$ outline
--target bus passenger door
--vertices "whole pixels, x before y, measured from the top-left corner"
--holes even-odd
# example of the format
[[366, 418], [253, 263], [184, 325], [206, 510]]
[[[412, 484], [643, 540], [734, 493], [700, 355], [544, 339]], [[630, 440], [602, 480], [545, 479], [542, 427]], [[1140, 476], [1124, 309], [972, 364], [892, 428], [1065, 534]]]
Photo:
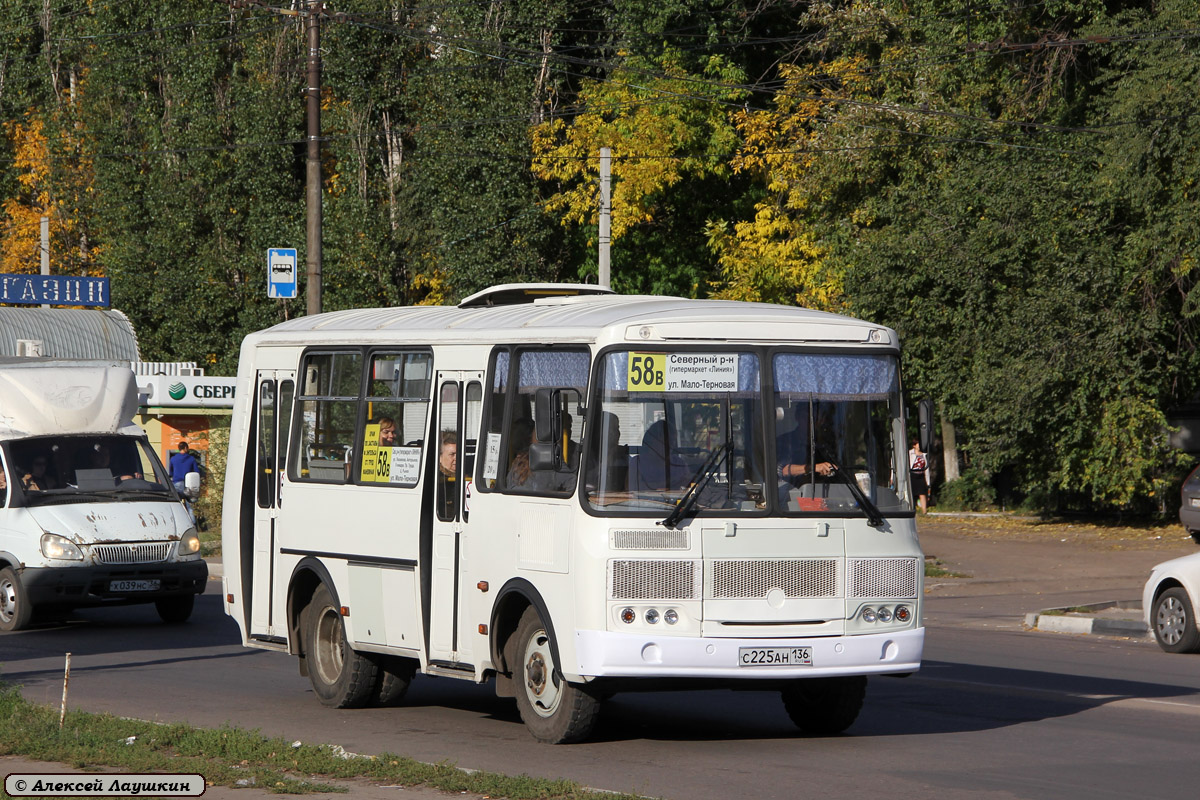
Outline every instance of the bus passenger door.
[[251, 613], [250, 637], [271, 638], [276, 636], [274, 624], [277, 611], [272, 593], [278, 548], [276, 523], [281, 502], [282, 476], [286, 471], [289, 425], [295, 390], [295, 371], [259, 371], [256, 379], [255, 482], [255, 504], [253, 542], [252, 575], [250, 582], [243, 582], [243, 592], [248, 590]]
[[465, 612], [463, 583], [468, 559], [468, 540], [465, 532], [470, 510], [471, 482], [482, 407], [482, 372], [437, 372], [437, 425], [431, 453], [433, 461], [433, 482], [432, 561], [430, 597], [429, 661], [451, 665], [471, 665], [471, 636], [462, 628], [470, 622]]

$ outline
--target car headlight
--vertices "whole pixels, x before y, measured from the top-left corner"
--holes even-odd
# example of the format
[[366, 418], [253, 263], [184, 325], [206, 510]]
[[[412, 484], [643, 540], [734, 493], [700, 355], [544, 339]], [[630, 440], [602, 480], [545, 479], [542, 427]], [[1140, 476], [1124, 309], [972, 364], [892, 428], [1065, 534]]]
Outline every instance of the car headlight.
[[40, 542], [40, 548], [43, 556], [49, 559], [83, 561], [83, 554], [79, 547], [64, 536], [51, 533], [43, 533]]
[[179, 540], [177, 550], [177, 555], [181, 556], [194, 554], [200, 551], [200, 542], [197, 533], [193, 530], [188, 530]]

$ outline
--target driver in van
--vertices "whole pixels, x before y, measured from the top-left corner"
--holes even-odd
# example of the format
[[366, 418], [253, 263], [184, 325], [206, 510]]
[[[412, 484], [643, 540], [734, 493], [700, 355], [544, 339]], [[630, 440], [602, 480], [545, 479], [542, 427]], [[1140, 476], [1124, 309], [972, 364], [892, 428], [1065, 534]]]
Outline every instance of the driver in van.
[[29, 472], [25, 473], [22, 478], [22, 485], [26, 489], [37, 491], [46, 491], [58, 488], [58, 484], [52, 475], [47, 472], [48, 464], [48, 457], [44, 454], [34, 455]]

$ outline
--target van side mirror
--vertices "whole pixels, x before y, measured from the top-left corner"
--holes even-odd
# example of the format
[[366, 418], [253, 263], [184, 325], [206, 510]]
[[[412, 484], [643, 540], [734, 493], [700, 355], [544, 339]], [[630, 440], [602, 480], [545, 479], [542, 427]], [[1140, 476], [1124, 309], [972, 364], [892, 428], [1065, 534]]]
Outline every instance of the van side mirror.
[[185, 475], [184, 485], [185, 484], [185, 492], [190, 495], [194, 495], [199, 493], [200, 485], [200, 476], [199, 472], [190, 472]]
[[929, 453], [933, 444], [933, 435], [934, 403], [932, 399], [927, 398], [920, 401], [918, 405], [919, 431], [919, 439], [922, 452]]

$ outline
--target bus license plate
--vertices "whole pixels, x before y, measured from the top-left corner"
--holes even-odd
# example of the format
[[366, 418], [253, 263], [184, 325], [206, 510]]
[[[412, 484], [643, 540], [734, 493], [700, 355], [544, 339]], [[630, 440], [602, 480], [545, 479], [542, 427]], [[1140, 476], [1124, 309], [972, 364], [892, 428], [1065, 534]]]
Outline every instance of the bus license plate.
[[812, 647], [804, 646], [802, 647], [766, 647], [762, 648], [746, 647], [739, 648], [739, 666], [743, 667], [766, 666], [812, 666]]
[[155, 591], [160, 589], [160, 580], [156, 579], [147, 579], [143, 580], [114, 580], [110, 582], [110, 592], [128, 592]]

